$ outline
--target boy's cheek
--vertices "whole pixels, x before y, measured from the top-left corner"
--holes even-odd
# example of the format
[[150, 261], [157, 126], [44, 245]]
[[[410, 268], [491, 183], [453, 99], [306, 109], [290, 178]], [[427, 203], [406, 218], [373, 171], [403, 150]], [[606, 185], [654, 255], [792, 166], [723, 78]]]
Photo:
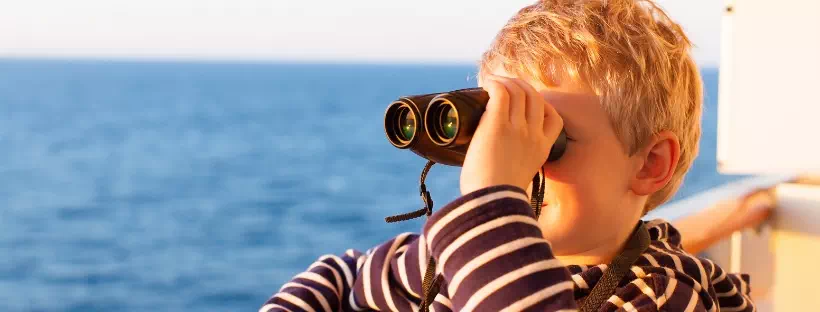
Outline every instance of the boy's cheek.
[[602, 174], [620, 170], [628, 159], [626, 155], [616, 147], [607, 146], [603, 143], [599, 142], [583, 143], [577, 142], [573, 142], [568, 145], [565, 153], [558, 161], [546, 163], [542, 168], [547, 178], [558, 181], [562, 181], [566, 183], [577, 183], [581, 180], [583, 180], [585, 175], [592, 175], [596, 178], [600, 179]]
[[568, 183], [573, 183], [580, 171], [585, 169], [582, 166], [589, 165], [588, 160], [584, 160], [583, 154], [579, 154], [577, 150], [570, 151], [569, 148], [566, 152], [558, 161], [546, 163], [542, 168], [547, 179]]
[[610, 192], [597, 182], [589, 179], [583, 179], [572, 184], [558, 183], [554, 182], [547, 185], [547, 191], [545, 196], [545, 200], [551, 209], [559, 209], [562, 216], [577, 219], [598, 218], [598, 215], [606, 215], [606, 212], [600, 209], [609, 208], [617, 199], [609, 196]]
[[616, 159], [610, 159], [608, 162], [605, 157], [598, 157], [592, 152], [584, 154], [584, 153], [565, 154], [566, 158], [561, 158], [558, 162], [546, 164], [543, 168], [545, 176], [548, 180], [548, 186], [552, 186], [555, 193], [565, 197], [587, 197], [591, 200], [606, 189], [623, 184], [616, 180], [621, 178], [621, 174], [620, 165]]

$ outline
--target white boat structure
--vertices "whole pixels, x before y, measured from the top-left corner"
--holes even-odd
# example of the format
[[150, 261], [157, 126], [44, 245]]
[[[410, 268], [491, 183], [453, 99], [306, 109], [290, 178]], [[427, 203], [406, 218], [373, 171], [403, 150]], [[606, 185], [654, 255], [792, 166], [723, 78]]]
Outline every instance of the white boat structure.
[[[718, 109], [718, 169], [720, 173], [753, 175], [748, 178], [721, 186], [669, 204], [650, 215], [674, 221], [686, 220], [682, 226], [708, 235], [727, 223], [733, 223], [738, 230], [732, 233], [723, 233], [702, 253], [730, 271], [751, 274], [752, 298], [760, 311], [820, 311], [820, 288], [814, 284], [820, 280], [820, 267], [816, 264], [820, 253], [820, 118], [820, 1], [796, 0], [765, 1], [761, 0], [726, 0], [722, 24]], [[766, 190], [775, 207], [761, 224], [760, 210], [756, 210], [753, 203], [741, 203], [740, 198], [761, 187]]]

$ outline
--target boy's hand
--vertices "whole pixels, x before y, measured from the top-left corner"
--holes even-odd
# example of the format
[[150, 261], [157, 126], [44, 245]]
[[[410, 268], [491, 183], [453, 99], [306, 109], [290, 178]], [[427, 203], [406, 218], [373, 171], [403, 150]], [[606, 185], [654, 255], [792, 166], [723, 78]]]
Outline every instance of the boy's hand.
[[460, 180], [460, 187], [462, 195], [487, 187], [498, 185], [512, 185], [526, 190], [532, 179], [546, 161], [549, 153], [563, 126], [563, 121], [552, 106], [529, 84], [519, 79], [488, 75], [483, 87], [488, 93], [490, 98], [469, 147], [463, 163]]

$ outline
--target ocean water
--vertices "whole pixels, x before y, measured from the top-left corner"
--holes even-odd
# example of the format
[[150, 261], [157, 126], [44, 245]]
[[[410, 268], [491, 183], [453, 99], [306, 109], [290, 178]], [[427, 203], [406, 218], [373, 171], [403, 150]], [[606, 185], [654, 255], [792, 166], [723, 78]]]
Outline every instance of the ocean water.
[[[382, 118], [386, 105], [400, 95], [434, 92], [475, 86], [473, 66], [275, 64], [0, 60], [0, 311], [254, 311], [284, 283], [324, 253], [343, 253], [347, 248], [366, 249], [404, 231], [419, 231], [423, 220], [387, 225], [383, 217], [420, 208], [417, 180], [425, 161], [409, 152], [392, 148], [383, 135]], [[717, 70], [703, 69], [707, 92], [701, 152], [677, 199], [734, 179], [715, 172]], [[458, 195], [458, 168], [435, 166], [428, 177], [428, 185], [438, 208]]]

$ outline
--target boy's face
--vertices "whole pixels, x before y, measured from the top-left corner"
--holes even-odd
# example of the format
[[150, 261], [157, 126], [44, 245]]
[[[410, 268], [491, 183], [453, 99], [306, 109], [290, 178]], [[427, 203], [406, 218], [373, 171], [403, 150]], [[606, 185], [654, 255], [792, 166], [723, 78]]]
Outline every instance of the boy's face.
[[554, 252], [558, 255], [571, 255], [587, 252], [606, 245], [617, 244], [629, 234], [642, 214], [643, 200], [630, 191], [630, 183], [639, 170], [641, 163], [628, 155], [616, 135], [608, 116], [599, 103], [598, 97], [589, 89], [578, 83], [561, 81], [559, 86], [548, 87], [535, 80], [509, 73], [499, 66], [492, 70], [491, 74], [522, 79], [533, 86], [562, 116], [569, 141], [566, 152], [558, 161], [545, 164], [543, 168], [546, 176], [544, 207], [539, 219], [539, 224], [546, 239], [551, 242]]

